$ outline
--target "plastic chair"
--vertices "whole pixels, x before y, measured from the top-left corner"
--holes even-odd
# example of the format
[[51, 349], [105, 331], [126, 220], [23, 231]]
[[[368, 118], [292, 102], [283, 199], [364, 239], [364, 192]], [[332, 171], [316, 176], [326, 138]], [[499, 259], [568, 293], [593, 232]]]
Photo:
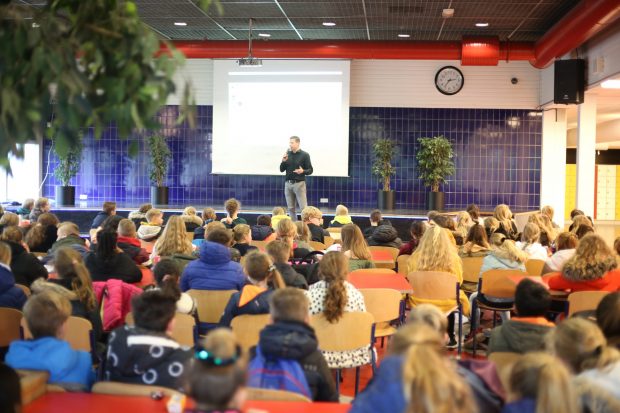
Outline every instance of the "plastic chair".
[[9, 346], [11, 342], [21, 339], [22, 336], [20, 326], [23, 317], [23, 313], [17, 309], [0, 307], [0, 347], [5, 347]]
[[467, 293], [472, 293], [477, 291], [478, 283], [480, 276], [480, 272], [482, 265], [484, 257], [482, 256], [476, 256], [474, 257], [463, 257], [461, 258], [463, 269], [463, 283], [461, 289]]
[[[374, 339], [374, 318], [372, 314], [368, 312], [345, 312], [341, 318], [335, 323], [330, 323], [322, 314], [312, 315], [310, 323], [315, 330], [319, 344], [319, 348], [323, 351], [336, 352], [349, 351], [368, 346], [371, 356], [371, 363], [373, 374], [376, 368], [375, 353], [373, 349]], [[355, 393], [357, 395], [359, 388], [359, 379], [360, 365], [355, 365], [347, 366], [347, 368], [356, 368]], [[340, 373], [340, 369], [337, 369], [336, 387], [339, 393]]]
[[513, 366], [519, 359], [522, 355], [520, 353], [512, 352], [493, 352], [488, 355], [488, 360], [493, 362], [496, 366], [496, 369], [500, 379], [505, 389], [509, 389], [509, 380], [511, 372]]
[[171, 397], [176, 395], [181, 396], [181, 393], [169, 388], [158, 386], [145, 385], [125, 383], [124, 382], [98, 381], [92, 388], [92, 393], [101, 394], [125, 396], [140, 396], [151, 397], [158, 394], [161, 394], [165, 397]]
[[[190, 315], [181, 313], [175, 313], [175, 321], [171, 336], [178, 344], [185, 346], [194, 347], [196, 342], [197, 334], [196, 323], [194, 317]], [[132, 312], [128, 313], [125, 319], [125, 324], [132, 326], [135, 324]]]
[[22, 405], [26, 405], [47, 392], [47, 382], [49, 379], [49, 374], [47, 371], [35, 370], [26, 370], [18, 369], [17, 372], [20, 380], [21, 398]]
[[535, 276], [541, 276], [545, 264], [545, 260], [533, 259], [528, 259], [525, 263], [526, 271], [528, 275]]
[[340, 240], [341, 238], [341, 234], [342, 228], [340, 227], [331, 227], [326, 230], [329, 232], [330, 236], [333, 240]]
[[372, 289], [359, 289], [363, 296], [367, 312], [371, 313], [375, 320], [375, 338], [381, 337], [383, 346], [383, 337], [394, 335], [398, 329], [390, 324], [393, 321], [397, 321], [400, 325], [404, 312], [404, 303], [402, 299], [402, 294], [396, 290], [384, 288], [374, 288]]
[[218, 323], [231, 296], [237, 290], [195, 290], [193, 289], [186, 292], [195, 300], [197, 306], [198, 316], [202, 328], [212, 327], [213, 325]]
[[258, 315], [242, 315], [232, 318], [231, 327], [237, 339], [237, 342], [246, 354], [250, 348], [257, 345], [259, 341], [259, 332], [270, 322], [270, 318], [269, 314], [260, 314]]
[[460, 300], [460, 285], [455, 275], [447, 272], [431, 271], [416, 271], [408, 274], [407, 278], [413, 290], [412, 296], [418, 299], [433, 301], [442, 301], [449, 300], [454, 301], [454, 306], [443, 313], [447, 316], [453, 313], [458, 313], [457, 355], [460, 356], [462, 349], [463, 310]]
[[397, 257], [397, 272], [402, 275], [406, 276], [408, 272], [408, 262], [411, 256], [412, 255], [406, 254]]
[[282, 390], [268, 389], [255, 388], [247, 387], [246, 390], [246, 396], [247, 400], [272, 401], [281, 401], [302, 402], [306, 402], [310, 403], [313, 401], [299, 393]]
[[569, 317], [576, 313], [583, 311], [595, 310], [600, 302], [609, 292], [607, 291], [580, 291], [578, 292], [574, 292], [568, 295], [568, 315]]
[[350, 273], [352, 275], [393, 275], [397, 273], [394, 270], [385, 268], [366, 268], [364, 269], [359, 269], [355, 270]]
[[334, 244], [334, 238], [333, 238], [330, 236], [325, 236], [324, 239], [324, 243], [327, 249], [328, 248]]
[[316, 241], [309, 241], [309, 245], [315, 250], [323, 251], [324, 250], [327, 248], [326, 244]]
[[370, 246], [368, 247], [371, 252], [376, 251], [382, 251], [389, 252], [393, 260], [396, 262], [398, 256], [399, 250], [398, 248], [386, 246]]

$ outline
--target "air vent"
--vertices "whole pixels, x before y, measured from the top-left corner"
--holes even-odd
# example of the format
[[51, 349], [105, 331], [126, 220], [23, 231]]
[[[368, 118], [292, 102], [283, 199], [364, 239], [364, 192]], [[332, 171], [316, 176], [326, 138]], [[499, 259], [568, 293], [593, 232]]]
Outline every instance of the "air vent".
[[391, 14], [402, 15], [406, 15], [423, 14], [425, 10], [426, 9], [422, 6], [389, 6], [387, 11]]

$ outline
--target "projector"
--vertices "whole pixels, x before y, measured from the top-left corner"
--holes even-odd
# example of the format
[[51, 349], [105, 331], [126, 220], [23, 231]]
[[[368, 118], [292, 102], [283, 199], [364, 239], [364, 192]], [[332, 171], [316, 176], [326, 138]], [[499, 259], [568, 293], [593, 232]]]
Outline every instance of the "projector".
[[246, 57], [248, 58], [242, 58], [237, 61], [238, 65], [240, 66], [261, 67], [262, 65], [262, 59], [259, 59], [251, 57]]

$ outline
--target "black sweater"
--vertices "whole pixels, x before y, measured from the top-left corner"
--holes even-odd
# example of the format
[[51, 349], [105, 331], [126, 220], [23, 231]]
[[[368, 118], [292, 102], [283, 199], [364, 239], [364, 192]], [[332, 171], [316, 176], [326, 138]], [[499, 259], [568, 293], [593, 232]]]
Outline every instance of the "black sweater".
[[130, 256], [125, 253], [117, 253], [112, 257], [104, 261], [96, 252], [89, 252], [84, 259], [86, 266], [90, 272], [92, 281], [106, 281], [110, 279], [119, 279], [127, 283], [138, 283], [142, 278], [142, 273]]
[[[280, 172], [286, 172], [286, 180], [305, 181], [305, 175], [310, 175], [313, 173], [313, 169], [309, 154], [301, 149], [296, 152], [289, 151], [287, 151], [288, 159], [280, 163]], [[294, 172], [292, 172], [301, 166], [304, 171], [301, 175]]]

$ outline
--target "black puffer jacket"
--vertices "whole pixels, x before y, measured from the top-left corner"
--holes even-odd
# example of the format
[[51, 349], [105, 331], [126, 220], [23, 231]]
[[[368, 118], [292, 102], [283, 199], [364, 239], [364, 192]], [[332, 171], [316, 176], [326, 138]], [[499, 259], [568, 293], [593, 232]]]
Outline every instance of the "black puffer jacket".
[[368, 240], [368, 246], [386, 246], [391, 247], [398, 248], [402, 245], [402, 241], [398, 236], [396, 229], [390, 225], [379, 225], [373, 233]]
[[33, 281], [39, 278], [47, 279], [48, 275], [48, 271], [47, 270], [37, 257], [27, 252], [23, 246], [17, 243], [7, 241], [6, 243], [10, 246], [12, 253], [12, 257], [10, 266], [15, 278], [15, 282], [30, 287]]
[[[338, 401], [338, 395], [332, 375], [322, 354], [318, 349], [318, 342], [314, 330], [304, 323], [291, 321], [274, 323], [267, 326], [260, 332], [259, 344], [263, 355], [267, 358], [280, 358], [297, 360], [303, 369], [314, 401]], [[251, 358], [255, 357], [255, 348], [251, 349]]]
[[271, 226], [263, 225], [255, 225], [251, 227], [252, 240], [261, 241], [265, 240], [268, 237], [274, 232], [273, 228]]

